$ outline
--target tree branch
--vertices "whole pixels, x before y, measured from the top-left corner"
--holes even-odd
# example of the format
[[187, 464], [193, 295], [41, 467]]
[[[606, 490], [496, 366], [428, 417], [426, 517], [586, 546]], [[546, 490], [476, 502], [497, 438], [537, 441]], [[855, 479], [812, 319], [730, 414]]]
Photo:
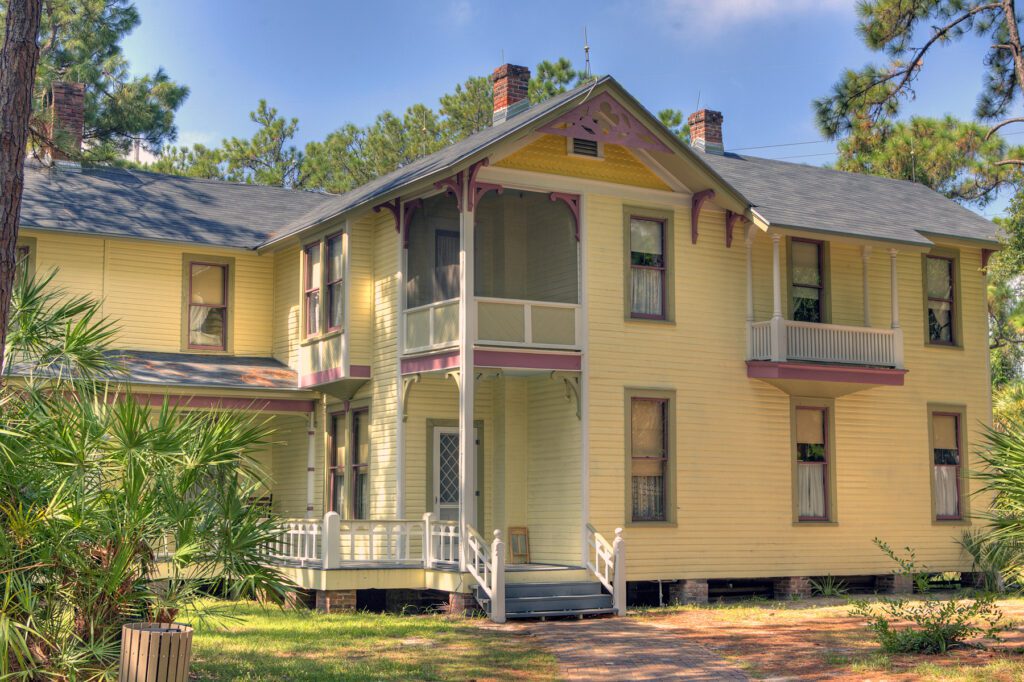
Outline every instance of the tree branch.
[[1024, 122], [1024, 117], [1014, 117], [1005, 120], [992, 127], [986, 134], [985, 139], [986, 141], [991, 138], [993, 134], [1001, 128], [1011, 124]]

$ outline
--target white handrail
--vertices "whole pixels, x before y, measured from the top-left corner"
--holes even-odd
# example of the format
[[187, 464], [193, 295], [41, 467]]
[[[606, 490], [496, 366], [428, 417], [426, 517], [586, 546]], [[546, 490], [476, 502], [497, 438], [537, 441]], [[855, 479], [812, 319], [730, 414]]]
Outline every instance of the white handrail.
[[282, 520], [280, 530], [276, 539], [272, 541], [266, 549], [266, 554], [273, 560], [288, 563], [297, 563], [302, 567], [320, 565], [322, 557], [321, 550], [322, 525], [320, 520]]
[[626, 615], [625, 550], [625, 544], [622, 534], [622, 528], [616, 528], [614, 541], [610, 544], [589, 522], [586, 526], [587, 554], [586, 567], [611, 594], [615, 610], [618, 615]]
[[472, 526], [467, 526], [466, 540], [467, 554], [466, 569], [490, 600], [490, 617], [493, 622], [500, 623], [505, 622], [504, 585], [504, 546], [500, 530], [494, 530], [494, 541], [489, 545]]
[[458, 523], [454, 521], [436, 521], [431, 519], [429, 523], [430, 533], [430, 562], [427, 567], [439, 564], [459, 564], [459, 534]]
[[781, 319], [779, 326], [770, 321], [749, 323], [750, 346], [748, 350], [748, 360], [791, 360], [902, 368], [902, 335], [899, 329], [816, 323]]

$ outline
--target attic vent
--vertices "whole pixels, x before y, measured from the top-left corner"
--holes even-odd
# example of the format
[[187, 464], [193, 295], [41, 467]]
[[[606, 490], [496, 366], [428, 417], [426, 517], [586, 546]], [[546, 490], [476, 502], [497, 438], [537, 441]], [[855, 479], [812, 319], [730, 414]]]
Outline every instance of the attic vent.
[[597, 141], [588, 140], [579, 138], [572, 138], [572, 153], [578, 155], [594, 157], [599, 157], [599, 146]]

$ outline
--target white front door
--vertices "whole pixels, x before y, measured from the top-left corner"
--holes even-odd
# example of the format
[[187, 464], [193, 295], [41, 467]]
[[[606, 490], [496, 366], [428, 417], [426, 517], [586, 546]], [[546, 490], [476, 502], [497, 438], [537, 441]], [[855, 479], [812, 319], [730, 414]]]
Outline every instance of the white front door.
[[[433, 509], [436, 519], [443, 521], [458, 521], [460, 501], [459, 449], [459, 427], [435, 427], [433, 437], [434, 441], [433, 454]], [[478, 443], [478, 431], [474, 428], [473, 435], [474, 443]]]

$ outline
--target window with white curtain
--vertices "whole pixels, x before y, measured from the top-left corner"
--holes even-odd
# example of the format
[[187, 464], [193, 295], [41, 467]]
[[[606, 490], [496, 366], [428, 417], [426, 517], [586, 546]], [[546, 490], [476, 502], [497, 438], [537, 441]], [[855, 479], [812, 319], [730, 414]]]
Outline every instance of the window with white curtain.
[[630, 259], [630, 315], [635, 318], [658, 319], [666, 319], [666, 283], [667, 263], [665, 225], [665, 221], [632, 216], [629, 221]]
[[188, 347], [194, 349], [217, 350], [227, 350], [228, 293], [228, 265], [215, 263], [189, 262], [188, 301]]
[[796, 502], [798, 521], [829, 521], [829, 461], [830, 457], [828, 441], [828, 409], [824, 407], [800, 405], [795, 410]]
[[327, 328], [329, 332], [341, 329], [344, 323], [344, 235], [340, 233], [327, 237], [326, 242], [326, 279], [325, 283], [327, 303]]
[[321, 329], [321, 297], [322, 265], [321, 242], [317, 241], [305, 247], [303, 253], [304, 281], [305, 328], [306, 336], [319, 336]]
[[958, 520], [962, 519], [961, 502], [961, 454], [960, 415], [956, 413], [940, 412], [933, 412], [931, 416], [931, 436], [933, 471], [933, 495], [935, 519], [940, 520]]
[[668, 520], [668, 491], [669, 480], [668, 471], [670, 452], [669, 422], [670, 418], [669, 399], [660, 397], [631, 397], [629, 407], [629, 426], [631, 501], [631, 521], [638, 522]]

